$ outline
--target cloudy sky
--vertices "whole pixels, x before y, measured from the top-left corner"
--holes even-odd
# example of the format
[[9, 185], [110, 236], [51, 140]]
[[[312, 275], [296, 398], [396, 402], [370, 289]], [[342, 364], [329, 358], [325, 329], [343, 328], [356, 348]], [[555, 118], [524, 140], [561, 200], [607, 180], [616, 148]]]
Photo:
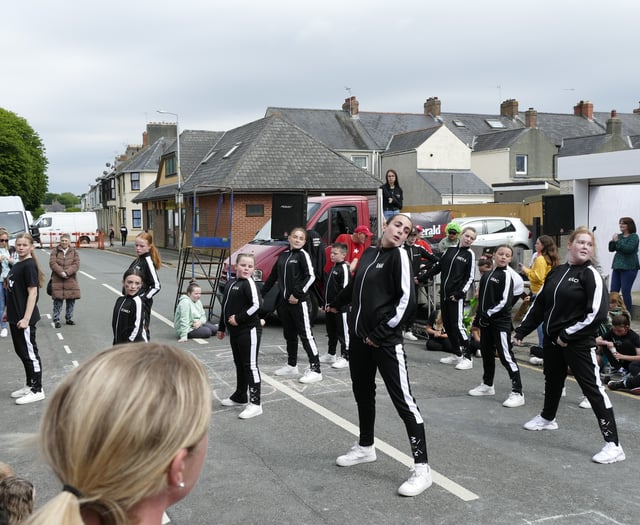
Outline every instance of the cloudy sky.
[[521, 109], [531, 107], [543, 112], [570, 113], [578, 100], [592, 100], [596, 111], [632, 112], [640, 99], [640, 69], [637, 64], [640, 3], [636, 0], [581, 1], [567, 0], [441, 0], [233, 0], [123, 1], [28, 0], [3, 3], [0, 22], [0, 106], [23, 116], [43, 139], [49, 161], [49, 191], [83, 194], [126, 144], [139, 144], [147, 122], [171, 121], [173, 117], [156, 114], [158, 108], [179, 114], [181, 129], [226, 130], [262, 117], [269, 106], [339, 109], [349, 89], [360, 100], [360, 110], [420, 113], [427, 97], [439, 96], [444, 112], [498, 113], [501, 100], [517, 98]]

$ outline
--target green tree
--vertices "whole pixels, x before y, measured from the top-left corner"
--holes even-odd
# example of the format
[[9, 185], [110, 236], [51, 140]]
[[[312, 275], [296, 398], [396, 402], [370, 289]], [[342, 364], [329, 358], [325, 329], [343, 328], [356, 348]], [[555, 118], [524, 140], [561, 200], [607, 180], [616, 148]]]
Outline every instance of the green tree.
[[42, 203], [48, 185], [46, 171], [48, 164], [44, 146], [39, 136], [32, 128], [25, 119], [10, 111], [0, 108], [0, 194], [21, 196], [27, 209], [35, 209]]
[[80, 203], [80, 199], [77, 196], [70, 192], [66, 192], [57, 196], [57, 201], [64, 205], [66, 209], [73, 207]]

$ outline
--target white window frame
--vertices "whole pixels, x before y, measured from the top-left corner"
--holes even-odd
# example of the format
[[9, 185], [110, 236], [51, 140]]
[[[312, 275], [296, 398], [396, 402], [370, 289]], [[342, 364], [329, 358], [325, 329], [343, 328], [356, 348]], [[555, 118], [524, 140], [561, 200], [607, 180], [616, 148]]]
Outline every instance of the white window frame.
[[[528, 171], [528, 155], [524, 154], [517, 154], [515, 158], [515, 171], [516, 175], [526, 175]], [[518, 169], [519, 159], [523, 159], [524, 163], [524, 168], [525, 169], [521, 170]]]

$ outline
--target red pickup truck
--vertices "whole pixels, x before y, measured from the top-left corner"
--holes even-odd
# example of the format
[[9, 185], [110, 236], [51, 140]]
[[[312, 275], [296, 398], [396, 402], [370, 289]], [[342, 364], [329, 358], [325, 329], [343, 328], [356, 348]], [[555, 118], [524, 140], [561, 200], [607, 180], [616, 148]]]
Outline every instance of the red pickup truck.
[[[307, 198], [307, 230], [314, 230], [320, 237], [322, 242], [328, 246], [342, 233], [352, 233], [357, 226], [365, 225], [375, 234], [370, 242], [375, 243], [382, 230], [377, 196], [346, 195], [334, 196], [311, 197]], [[234, 275], [234, 264], [238, 253], [254, 253], [256, 263], [253, 277], [260, 289], [269, 276], [280, 254], [288, 248], [289, 244], [284, 240], [275, 240], [271, 238], [271, 219], [258, 232], [252, 241], [242, 247], [230, 256], [231, 268], [226, 260], [218, 286], [219, 291], [223, 290], [228, 278]], [[437, 212], [417, 213], [407, 213], [415, 222], [425, 228], [424, 236], [428, 241], [437, 243], [444, 235], [444, 226], [450, 219], [450, 211], [445, 210]], [[310, 311], [311, 318], [315, 319], [322, 301], [322, 279], [312, 287]]]

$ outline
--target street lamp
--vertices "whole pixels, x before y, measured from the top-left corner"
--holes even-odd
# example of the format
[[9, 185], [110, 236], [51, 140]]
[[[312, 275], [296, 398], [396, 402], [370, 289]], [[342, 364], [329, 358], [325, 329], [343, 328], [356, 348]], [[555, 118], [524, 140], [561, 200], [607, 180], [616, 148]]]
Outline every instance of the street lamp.
[[179, 233], [178, 245], [179, 253], [181, 252], [182, 244], [182, 195], [181, 191], [182, 183], [180, 161], [181, 161], [180, 150], [180, 139], [179, 114], [164, 110], [157, 110], [157, 113], [162, 114], [166, 114], [174, 116], [176, 119], [176, 160], [177, 164], [176, 168], [177, 172], [178, 182], [177, 202], [178, 208], [178, 235]]

